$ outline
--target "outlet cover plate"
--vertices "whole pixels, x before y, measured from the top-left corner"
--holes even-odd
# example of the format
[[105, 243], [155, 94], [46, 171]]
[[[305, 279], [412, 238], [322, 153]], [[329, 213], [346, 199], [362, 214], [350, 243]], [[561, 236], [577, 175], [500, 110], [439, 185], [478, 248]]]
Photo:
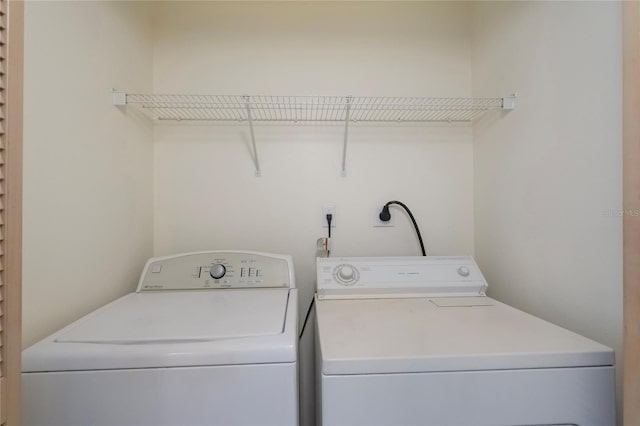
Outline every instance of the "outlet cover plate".
[[372, 227], [395, 227], [395, 216], [396, 216], [395, 212], [391, 212], [391, 219], [386, 222], [380, 221], [379, 216], [380, 212], [384, 203], [383, 204], [377, 205], [371, 209], [371, 217]]
[[328, 226], [326, 216], [328, 214], [332, 214], [332, 220], [331, 225], [332, 229], [336, 227], [336, 207], [333, 205], [326, 205], [322, 207], [322, 212], [321, 221], [322, 227], [327, 228], [328, 228]]

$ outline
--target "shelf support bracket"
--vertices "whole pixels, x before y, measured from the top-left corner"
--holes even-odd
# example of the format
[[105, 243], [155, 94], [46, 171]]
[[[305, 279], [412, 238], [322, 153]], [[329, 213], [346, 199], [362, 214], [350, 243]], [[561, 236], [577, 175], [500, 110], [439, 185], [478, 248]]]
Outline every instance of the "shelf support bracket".
[[507, 110], [511, 110], [515, 109], [516, 103], [517, 94], [515, 93], [510, 96], [504, 97], [502, 99], [502, 109]]
[[246, 107], [247, 115], [247, 119], [249, 126], [251, 140], [252, 146], [254, 163], [255, 167], [255, 176], [260, 178], [261, 172], [259, 162], [258, 153], [256, 145], [255, 138], [253, 122], [250, 96], [244, 96]]
[[127, 103], [127, 96], [125, 92], [119, 91], [115, 89], [112, 89], [112, 102], [114, 106], [125, 106]]
[[346, 97], [345, 121], [345, 126], [343, 146], [342, 165], [341, 176], [346, 178], [346, 163], [347, 147], [349, 127], [350, 117], [350, 113], [352, 98], [351, 96]]

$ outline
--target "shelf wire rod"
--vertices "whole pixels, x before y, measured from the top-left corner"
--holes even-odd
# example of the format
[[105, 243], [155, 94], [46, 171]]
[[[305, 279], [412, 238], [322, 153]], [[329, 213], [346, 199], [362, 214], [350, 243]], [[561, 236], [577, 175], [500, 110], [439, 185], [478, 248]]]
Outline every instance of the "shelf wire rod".
[[151, 111], [161, 120], [180, 120], [180, 118], [178, 114], [170, 108], [166, 107], [162, 107], [158, 106], [160, 107], [151, 107]]
[[401, 101], [401, 105], [398, 109], [398, 112], [396, 116], [396, 121], [403, 122], [407, 121], [411, 121], [415, 115], [416, 108], [419, 108], [419, 105], [416, 105], [420, 98], [406, 98]]
[[246, 104], [245, 105], [244, 97], [238, 96], [226, 96], [227, 102], [231, 102], [235, 109], [234, 108], [235, 113], [238, 118], [238, 120], [245, 123], [248, 119], [245, 108]]
[[251, 101], [249, 96], [245, 96], [246, 110], [247, 114], [247, 118], [249, 126], [252, 145], [253, 151], [254, 160], [256, 171], [256, 177], [260, 177], [261, 175], [257, 147], [256, 147], [252, 116], [251, 105]]
[[419, 121], [424, 114], [428, 111], [428, 107], [425, 107], [425, 100], [422, 98], [417, 98], [412, 113], [410, 117], [410, 121]]
[[234, 114], [233, 110], [229, 110], [224, 107], [224, 103], [220, 96], [215, 96], [210, 100], [215, 106], [216, 110], [216, 114], [221, 120], [225, 120], [238, 119], [236, 114]]
[[186, 98], [185, 101], [184, 108], [181, 104], [181, 109], [189, 119], [201, 120], [208, 118], [208, 111], [202, 109], [202, 105], [199, 101], [199, 97], [195, 95], [192, 99]]
[[418, 121], [428, 120], [431, 116], [432, 118], [436, 112], [434, 111], [433, 107], [426, 107], [422, 109], [421, 114], [415, 119]]
[[475, 110], [473, 109], [468, 109], [470, 110], [462, 111], [456, 111], [456, 113], [452, 118], [452, 120], [458, 121], [463, 120], [472, 120], [474, 115], [475, 115]]
[[235, 102], [230, 102], [227, 100], [227, 96], [214, 96], [211, 101], [215, 104], [218, 111], [218, 116], [222, 119], [226, 119], [230, 120], [241, 121], [242, 118], [234, 107]]
[[392, 108], [386, 108], [391, 112], [385, 116], [385, 121], [392, 121], [401, 122], [410, 120], [416, 107], [415, 105], [418, 98], [404, 97], [406, 98], [395, 98], [394, 107]]
[[441, 110], [436, 110], [432, 115], [432, 119], [436, 120], [437, 121], [449, 121], [455, 118], [455, 113], [453, 113], [449, 110], [443, 109], [439, 109]]
[[471, 110], [466, 115], [462, 117], [465, 120], [471, 121], [473, 120], [478, 116], [477, 111], [473, 110]]
[[359, 116], [360, 121], [375, 121], [378, 114], [378, 105], [384, 102], [384, 98], [375, 98], [367, 97], [365, 98], [361, 98], [359, 108], [360, 111]]
[[284, 107], [287, 121], [292, 121], [291, 112], [290, 98], [288, 97], [286, 97]]
[[282, 97], [278, 96], [276, 99], [278, 110], [278, 115], [277, 113], [278, 119], [278, 120], [282, 120], [283, 116], [282, 111]]
[[472, 113], [469, 119], [471, 121], [477, 118], [482, 115], [483, 111], [484, 112], [489, 110], [474, 110], [476, 111], [472, 111]]
[[367, 103], [369, 103], [369, 98], [364, 98], [360, 97], [352, 100], [351, 105], [350, 118], [352, 122], [359, 121], [366, 121], [366, 115], [371, 111], [367, 107]]
[[329, 121], [331, 120], [330, 111], [332, 103], [331, 102], [331, 97], [325, 96], [324, 99], [324, 103], [322, 109], [322, 115], [323, 121]]
[[266, 110], [268, 114], [269, 118], [269, 120], [274, 121], [275, 121], [274, 108], [274, 103], [272, 97], [268, 97], [267, 99], [266, 97], [267, 104], [265, 104]]
[[184, 103], [180, 105], [180, 113], [184, 116], [189, 119], [201, 120], [207, 118], [207, 112], [200, 109], [200, 105], [197, 101], [197, 98], [193, 99], [189, 99], [187, 98]]
[[212, 118], [217, 120], [221, 120], [228, 117], [220, 108], [220, 106], [215, 97], [203, 96], [199, 96], [198, 99], [203, 103], [209, 106], [208, 110], [206, 114], [209, 118]]
[[331, 109], [332, 107], [331, 115], [331, 119], [336, 121], [339, 120], [340, 112], [339, 103], [339, 99], [341, 98], [333, 96], [335, 97], [332, 97], [332, 104]]
[[[263, 119], [262, 114], [261, 107], [262, 109], [262, 104], [259, 96], [250, 96], [251, 102], [250, 106], [251, 120], [252, 122], [256, 120], [259, 121]], [[248, 113], [247, 116], [248, 118]]]
[[332, 96], [330, 99], [330, 103], [328, 107], [328, 120], [333, 121], [337, 120], [336, 107], [337, 104], [336, 97]]
[[408, 113], [407, 111], [411, 109], [409, 105], [413, 102], [411, 98], [400, 98], [396, 97], [391, 99], [391, 103], [382, 107], [381, 117], [383, 121], [395, 121], [399, 122], [404, 120]]
[[232, 120], [239, 121], [242, 119], [238, 115], [236, 111], [233, 107], [233, 103], [226, 100], [226, 96], [214, 95], [216, 96], [212, 96], [211, 100], [218, 112], [217, 113], [221, 120]]
[[179, 110], [174, 109], [169, 106], [164, 106], [159, 110], [164, 112], [164, 115], [171, 119], [174, 119], [179, 121], [183, 118]]
[[194, 112], [193, 110], [194, 115], [203, 119], [209, 119], [212, 117], [212, 113], [215, 117], [215, 110], [208, 106], [205, 107], [206, 103], [206, 99], [204, 104], [201, 96], [195, 96], [194, 99], [196, 107]]
[[400, 106], [403, 101], [401, 98], [393, 97], [389, 98], [387, 97], [382, 99], [382, 102], [379, 102], [373, 107], [375, 114], [372, 120], [377, 121], [386, 121], [395, 120], [399, 119], [402, 111]]
[[296, 120], [296, 102], [295, 98], [291, 97], [290, 96], [288, 100], [289, 112], [289, 116], [290, 120], [295, 122]]
[[399, 122], [404, 121], [412, 109], [411, 104], [415, 101], [411, 98], [400, 98], [396, 97], [391, 99], [391, 106], [387, 105], [382, 106], [381, 111], [381, 115], [383, 120], [388, 122], [393, 121]]
[[478, 113], [478, 111], [473, 110], [471, 111], [470, 111], [468, 115], [465, 117], [464, 118], [469, 121], [472, 121], [479, 116]]
[[262, 96], [254, 96], [251, 98], [253, 101], [251, 111], [251, 120], [265, 121], [267, 118], [264, 108], [264, 101]]
[[251, 111], [251, 121], [264, 121], [266, 117], [264, 117], [264, 104], [260, 96], [252, 96]]
[[321, 99], [321, 105], [318, 111], [319, 119], [322, 121], [327, 121], [328, 115], [328, 105], [329, 107], [328, 101], [328, 97], [324, 95]]
[[415, 98], [415, 102], [414, 100], [412, 110], [407, 117], [407, 121], [415, 121], [419, 119], [428, 109], [425, 105], [425, 98]]
[[351, 102], [352, 98], [347, 96], [346, 100], [345, 121], [344, 141], [343, 146], [342, 168], [341, 175], [342, 177], [346, 177], [346, 160], [347, 148], [348, 136], [350, 116]]
[[178, 102], [177, 108], [180, 115], [190, 120], [198, 120], [202, 118], [202, 114], [199, 110], [199, 106], [193, 98], [187, 97], [182, 97]]
[[415, 116], [420, 113], [421, 107], [420, 98], [408, 98], [405, 103], [406, 105], [402, 107], [402, 108], [399, 114], [399, 121], [410, 121], [414, 120]]
[[387, 97], [383, 97], [381, 102], [380, 102], [375, 105], [376, 115], [372, 120], [388, 121], [392, 119], [397, 120], [401, 118], [401, 108], [396, 108], [400, 105], [407, 101], [396, 97], [391, 98]]
[[383, 98], [378, 98], [377, 102], [376, 102], [375, 98], [372, 103], [372, 98], [361, 98], [360, 103], [362, 112], [359, 118], [363, 121], [368, 121], [372, 114], [376, 104], [378, 102], [381, 102]]
[[363, 115], [366, 111], [366, 106], [365, 108], [363, 102], [364, 98], [358, 97], [354, 97], [351, 99], [350, 116], [350, 120], [353, 122], [358, 121], [362, 121]]
[[324, 97], [323, 98], [323, 103], [321, 111], [321, 117], [323, 121], [326, 121], [330, 119], [329, 110], [330, 112], [330, 98], [326, 96]]
[[423, 114], [424, 119], [438, 121], [442, 112], [432, 106], [431, 106], [424, 108], [424, 116]]

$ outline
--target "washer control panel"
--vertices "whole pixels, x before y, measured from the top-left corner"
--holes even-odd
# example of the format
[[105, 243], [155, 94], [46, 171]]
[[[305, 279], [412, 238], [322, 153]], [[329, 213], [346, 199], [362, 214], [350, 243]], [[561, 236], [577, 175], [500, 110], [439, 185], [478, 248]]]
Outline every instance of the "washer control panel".
[[341, 297], [358, 296], [383, 297], [420, 294], [454, 295], [484, 295], [487, 287], [486, 282], [473, 258], [469, 256], [431, 256], [427, 257], [334, 258], [317, 258], [317, 285], [319, 297]]
[[192, 290], [234, 288], [250, 288], [295, 287], [292, 261], [291, 256], [252, 252], [232, 251], [212, 251], [206, 252], [188, 253], [150, 259], [147, 263], [140, 279], [137, 291]]

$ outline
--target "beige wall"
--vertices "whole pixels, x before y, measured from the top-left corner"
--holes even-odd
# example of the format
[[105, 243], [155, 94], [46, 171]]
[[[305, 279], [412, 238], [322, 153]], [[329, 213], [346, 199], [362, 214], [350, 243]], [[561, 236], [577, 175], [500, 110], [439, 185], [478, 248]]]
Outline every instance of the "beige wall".
[[24, 342], [27, 346], [84, 314], [134, 288], [141, 266], [152, 250], [152, 157], [151, 130], [149, 124], [126, 115], [111, 105], [110, 92], [111, 87], [132, 87], [151, 90], [151, 41], [147, 13], [141, 5], [127, 2], [30, 2], [26, 4], [25, 31], [24, 196]]
[[[158, 125], [155, 130], [155, 253], [161, 255], [177, 251], [227, 247], [280, 251], [293, 254], [304, 300], [312, 294], [315, 276], [315, 239], [326, 234], [321, 225], [321, 207], [327, 203], [337, 206], [334, 255], [419, 254], [410, 223], [399, 213], [396, 228], [372, 228], [372, 209], [391, 199], [404, 201], [414, 210], [431, 253], [471, 253], [473, 249], [472, 161], [471, 128], [445, 124], [424, 127], [353, 127], [350, 136], [346, 178], [339, 178], [343, 131], [341, 126], [258, 126], [256, 135], [264, 176], [255, 179], [248, 147], [249, 131], [244, 126]], [[154, 7], [154, 90], [158, 93], [302, 94], [407, 95], [469, 95], [471, 90], [469, 26], [467, 5], [456, 3], [390, 4], [288, 3], [263, 4], [194, 2], [190, 7], [165, 2]]]
[[475, 208], [476, 257], [490, 284], [490, 294], [498, 299], [615, 348], [621, 357], [622, 329], [622, 220], [618, 212], [622, 208], [621, 47], [621, 5], [617, 2], [498, 2], [474, 4], [473, 92], [477, 96], [515, 91], [519, 93], [518, 109], [502, 119], [490, 115], [474, 126]]
[[[315, 240], [327, 234], [322, 225], [321, 208], [326, 204], [336, 205], [333, 256], [389, 255], [419, 255], [419, 248], [408, 217], [397, 210], [395, 228], [372, 228], [373, 209], [394, 198], [409, 204], [419, 223], [429, 251], [434, 254], [471, 254], [473, 250], [473, 177], [471, 128], [445, 125], [413, 127], [353, 126], [350, 132], [346, 179], [339, 176], [343, 133], [341, 126], [262, 126], [255, 129], [263, 175], [256, 179], [248, 149], [249, 131], [243, 126], [160, 125], [155, 128], [155, 254], [160, 255], [174, 252], [219, 248], [249, 249], [293, 254], [299, 290], [301, 319], [315, 289]], [[164, 3], [154, 6], [154, 90], [158, 93], [203, 93], [287, 95], [328, 95], [469, 96], [471, 92], [469, 9], [465, 3], [244, 3], [195, 3], [191, 5]], [[308, 421], [310, 384], [303, 378], [303, 420]], [[310, 371], [303, 366], [303, 376]]]

